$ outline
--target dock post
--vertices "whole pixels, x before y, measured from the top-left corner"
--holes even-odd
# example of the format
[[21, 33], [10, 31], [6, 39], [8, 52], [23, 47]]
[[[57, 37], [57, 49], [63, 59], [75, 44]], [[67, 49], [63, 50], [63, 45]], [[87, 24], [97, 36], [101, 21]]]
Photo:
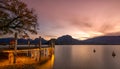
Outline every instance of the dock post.
[[51, 39], [50, 42], [51, 52], [50, 50], [50, 55], [51, 57], [53, 53], [54, 55], [54, 51], [55, 43], [55, 39]]
[[17, 53], [17, 35], [18, 35], [16, 31], [15, 36], [15, 40], [14, 51], [14, 59], [13, 63], [16, 63], [16, 59]]
[[55, 45], [54, 40], [53, 38], [51, 41], [52, 51], [52, 55], [54, 53], [54, 49]]
[[39, 36], [39, 49], [41, 49], [41, 36]]
[[39, 62], [41, 59], [41, 44], [42, 44], [41, 40], [41, 36], [39, 36]]
[[30, 39], [28, 39], [28, 45], [30, 49]]
[[55, 46], [55, 39], [51, 39], [50, 42], [51, 47], [54, 48]]
[[28, 49], [29, 47], [28, 51], [27, 56], [31, 56], [30, 49], [30, 39], [28, 37]]

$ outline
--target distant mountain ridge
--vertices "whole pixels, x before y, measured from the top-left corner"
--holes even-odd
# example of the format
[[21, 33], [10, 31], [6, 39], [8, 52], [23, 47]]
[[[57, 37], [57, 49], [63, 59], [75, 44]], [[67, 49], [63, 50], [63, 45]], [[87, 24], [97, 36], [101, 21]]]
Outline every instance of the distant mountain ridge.
[[69, 35], [65, 35], [65, 36], [60, 37], [57, 39], [56, 40], [56, 44], [61, 45], [79, 45], [83, 44], [84, 46], [84, 44], [93, 45], [91, 44], [96, 45], [119, 45], [120, 43], [120, 36], [101, 36], [92, 38], [85, 40], [78, 40], [73, 38]]
[[[5, 44], [10, 44], [10, 41], [14, 39], [15, 38], [0, 38], [0, 44], [4, 45]], [[19, 38], [18, 41], [18, 45], [21, 45], [28, 44], [28, 40], [29, 39], [23, 39], [25, 38]], [[29, 41], [30, 40], [30, 44], [38, 44], [39, 42], [39, 38], [37, 38], [33, 40], [31, 39], [30, 38]], [[47, 44], [48, 42], [48, 41], [42, 38], [42, 40], [41, 38], [42, 44]]]
[[120, 36], [101, 36], [97, 37], [85, 40], [84, 42], [88, 44], [102, 44], [105, 45], [103, 44], [107, 45], [111, 44], [112, 45], [119, 45], [120, 43]]
[[72, 38], [73, 37], [69, 35], [65, 35], [56, 39], [56, 44], [61, 45], [67, 44], [68, 45], [78, 44], [79, 42], [79, 40]]
[[[78, 40], [71, 37], [73, 36], [67, 35], [63, 35], [65, 36], [58, 37], [55, 42], [55, 44], [60, 45], [120, 45], [120, 36], [101, 36], [92, 38], [85, 40]], [[9, 44], [10, 42], [13, 38], [0, 38], [0, 44]], [[19, 45], [28, 44], [28, 40], [28, 39], [21, 38], [19, 40], [18, 38], [18, 43]], [[39, 38], [37, 38], [33, 40], [31, 39], [29, 39], [30, 40], [30, 44], [38, 44], [39, 42]], [[43, 38], [42, 39], [42, 44], [49, 44], [49, 39], [48, 41]]]

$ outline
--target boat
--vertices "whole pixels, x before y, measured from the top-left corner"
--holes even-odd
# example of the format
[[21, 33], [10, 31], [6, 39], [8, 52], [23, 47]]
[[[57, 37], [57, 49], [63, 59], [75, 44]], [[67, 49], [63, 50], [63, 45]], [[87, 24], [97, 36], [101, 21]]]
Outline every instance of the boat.
[[115, 52], [113, 50], [112, 54], [113, 58], [116, 56]]
[[96, 51], [94, 48], [93, 52], [95, 53]]

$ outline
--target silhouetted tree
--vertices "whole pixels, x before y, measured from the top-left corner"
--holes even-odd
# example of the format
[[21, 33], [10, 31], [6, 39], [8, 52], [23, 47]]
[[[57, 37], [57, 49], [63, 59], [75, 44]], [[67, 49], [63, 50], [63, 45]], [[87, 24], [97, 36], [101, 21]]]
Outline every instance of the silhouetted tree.
[[32, 9], [28, 9], [26, 4], [20, 0], [0, 0], [0, 34], [3, 34], [12, 33], [16, 31], [20, 33], [27, 33], [25, 32], [37, 33], [36, 30], [37, 25], [38, 25], [37, 21], [37, 17], [34, 13], [34, 10]]

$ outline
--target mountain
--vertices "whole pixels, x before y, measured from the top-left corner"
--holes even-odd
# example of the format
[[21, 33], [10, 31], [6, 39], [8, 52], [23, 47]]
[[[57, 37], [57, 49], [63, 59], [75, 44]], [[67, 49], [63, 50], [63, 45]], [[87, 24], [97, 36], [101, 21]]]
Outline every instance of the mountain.
[[[39, 38], [35, 38], [34, 40], [31, 40], [31, 44], [38, 44], [39, 42]], [[42, 45], [43, 44], [47, 44], [49, 42], [43, 38], [41, 38]]]
[[[14, 38], [0, 38], [0, 45], [5, 45], [9, 44], [11, 40], [14, 40]], [[28, 39], [21, 38], [19, 39], [18, 40], [18, 45], [21, 45], [28, 44], [28, 40]], [[33, 40], [31, 39], [29, 39], [30, 40], [30, 44], [38, 44], [39, 42], [39, 38], [37, 38]], [[41, 40], [42, 44], [47, 44], [47, 41], [46, 40], [42, 38]]]
[[[92, 38], [85, 40], [79, 40], [72, 38], [73, 37], [69, 35], [65, 35], [63, 36], [62, 36], [58, 38], [57, 38], [55, 43], [58, 45], [87, 45], [85, 44], [90, 45], [119, 45], [120, 43], [120, 36], [101, 36]], [[4, 45], [9, 44], [10, 41], [14, 39], [15, 38], [0, 38], [0, 45]], [[19, 45], [23, 45], [28, 43], [28, 40], [23, 38], [19, 38], [21, 39], [18, 39], [18, 43]], [[33, 40], [32, 39], [28, 39], [30, 40], [30, 44], [38, 44], [39, 42], [39, 38], [37, 38]], [[43, 38], [42, 39], [42, 44], [49, 44], [49, 41], [48, 41]]]
[[4, 45], [9, 44], [9, 42], [14, 38], [0, 38], [0, 44]]
[[120, 36], [100, 36], [98, 37], [97, 37], [85, 40], [84, 43], [89, 44], [103, 44], [104, 46], [104, 44], [108, 45], [112, 44], [111, 45], [117, 44], [116, 45], [120, 44]]
[[88, 44], [89, 45], [119, 45], [120, 43], [120, 36], [101, 36], [93, 38], [92, 38], [85, 40], [78, 40], [73, 38], [69, 35], [65, 35], [65, 36], [60, 37], [57, 39], [56, 40], [56, 44], [61, 45], [82, 45], [80, 44], [84, 45]]
[[21, 39], [18, 39], [17, 43], [18, 41], [18, 45], [23, 45], [28, 43], [28, 40], [23, 38], [19, 38]]
[[68, 45], [79, 44], [81, 42], [79, 40], [72, 38], [73, 37], [69, 35], [65, 35], [56, 39], [56, 44], [61, 45]]

